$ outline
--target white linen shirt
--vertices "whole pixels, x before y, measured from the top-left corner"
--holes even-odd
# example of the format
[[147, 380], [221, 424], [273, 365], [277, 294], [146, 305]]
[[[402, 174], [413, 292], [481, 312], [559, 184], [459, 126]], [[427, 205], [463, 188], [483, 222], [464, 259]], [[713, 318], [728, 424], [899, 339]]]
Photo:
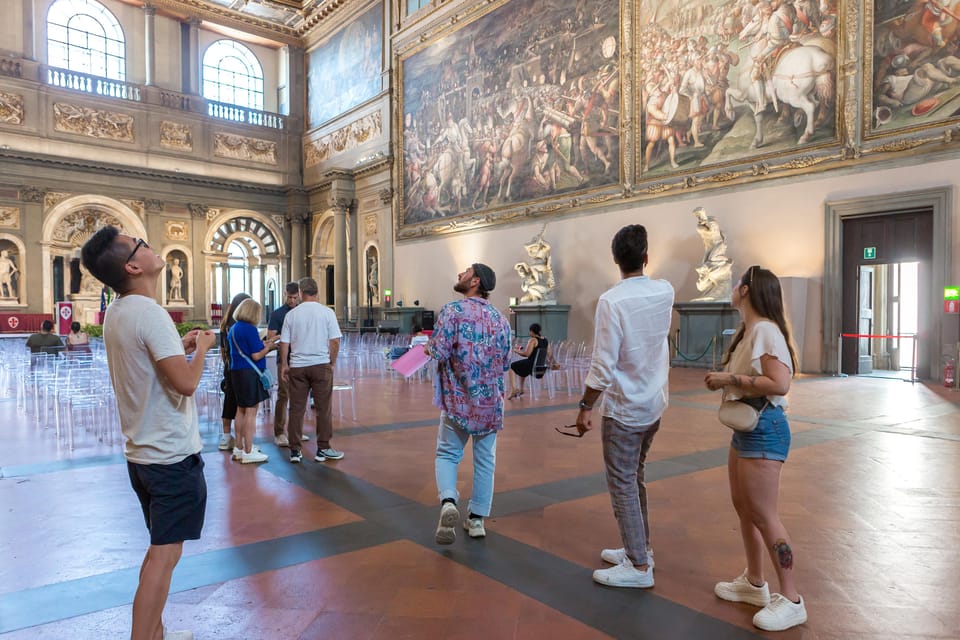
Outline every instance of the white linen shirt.
[[600, 296], [596, 309], [594, 346], [589, 374], [586, 379], [587, 386], [604, 392], [601, 415], [631, 426], [649, 425], [659, 420], [668, 404], [669, 349], [667, 340], [671, 322], [674, 293], [672, 285], [665, 280], [652, 280], [646, 276], [636, 276], [624, 279]]
[[297, 368], [330, 363], [329, 341], [342, 336], [335, 314], [331, 309], [315, 301], [305, 301], [288, 312], [283, 323], [280, 342], [290, 344], [290, 368]]

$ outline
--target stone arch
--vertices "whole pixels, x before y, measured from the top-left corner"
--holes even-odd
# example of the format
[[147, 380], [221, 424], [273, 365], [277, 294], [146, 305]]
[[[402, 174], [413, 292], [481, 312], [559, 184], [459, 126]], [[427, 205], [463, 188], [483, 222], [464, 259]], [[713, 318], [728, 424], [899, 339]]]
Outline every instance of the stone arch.
[[332, 276], [328, 277], [335, 265], [334, 220], [334, 213], [331, 209], [315, 217], [315, 223], [310, 260], [311, 274], [318, 282], [320, 301], [328, 304], [333, 298], [333, 289], [330, 283]]
[[[3, 306], [24, 307], [28, 307], [28, 290], [26, 286], [27, 279], [26, 274], [25, 246], [21, 238], [15, 235], [4, 233], [0, 233], [0, 241], [8, 241], [16, 247], [18, 253], [15, 265], [17, 272], [17, 303]], [[0, 291], [0, 296], [2, 296], [2, 291]]]
[[205, 270], [209, 277], [210, 302], [228, 303], [231, 297], [230, 291], [236, 284], [229, 268], [229, 246], [238, 239], [247, 249], [247, 255], [255, 258], [248, 261], [242, 288], [265, 307], [266, 312], [270, 312], [269, 284], [273, 283], [274, 298], [276, 297], [277, 283], [283, 282], [286, 275], [287, 244], [281, 227], [270, 217], [251, 210], [231, 210], [219, 213], [211, 218], [204, 238]]
[[[149, 242], [146, 226], [135, 211], [125, 204], [113, 198], [94, 194], [87, 194], [67, 198], [50, 208], [46, 215], [41, 229], [43, 309], [48, 310], [53, 309], [53, 262], [56, 257], [71, 259], [77, 258], [83, 243], [99, 229], [110, 224], [117, 226], [125, 233]], [[75, 316], [86, 322], [92, 322], [90, 303], [85, 306], [75, 304]], [[63, 291], [70, 291], [67, 286]]]
[[[193, 283], [194, 270], [194, 261], [190, 248], [182, 244], [170, 244], [163, 247], [163, 249], [160, 253], [161, 258], [168, 262], [169, 254], [174, 251], [180, 252], [185, 258], [186, 263], [183, 267], [185, 273], [182, 281], [187, 285], [186, 288], [187, 293], [185, 306], [192, 307], [194, 303], [194, 287], [190, 285]], [[168, 306], [170, 303], [166, 276], [163, 277], [161, 291], [161, 296], [164, 306]]]
[[266, 253], [280, 257], [286, 257], [287, 253], [286, 243], [282, 231], [270, 217], [251, 210], [232, 210], [215, 215], [210, 221], [208, 229], [204, 239], [204, 245], [209, 251], [221, 253], [228, 243], [225, 242], [228, 237], [237, 233], [248, 233], [259, 238]]

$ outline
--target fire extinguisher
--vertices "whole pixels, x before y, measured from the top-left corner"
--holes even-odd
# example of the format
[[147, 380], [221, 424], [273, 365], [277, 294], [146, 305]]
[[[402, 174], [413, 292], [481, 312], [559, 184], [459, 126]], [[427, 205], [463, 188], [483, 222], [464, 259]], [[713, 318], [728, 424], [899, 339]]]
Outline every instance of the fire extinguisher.
[[945, 387], [953, 387], [955, 382], [956, 370], [956, 360], [952, 357], [947, 357], [945, 360], [945, 364], [943, 370], [943, 382]]

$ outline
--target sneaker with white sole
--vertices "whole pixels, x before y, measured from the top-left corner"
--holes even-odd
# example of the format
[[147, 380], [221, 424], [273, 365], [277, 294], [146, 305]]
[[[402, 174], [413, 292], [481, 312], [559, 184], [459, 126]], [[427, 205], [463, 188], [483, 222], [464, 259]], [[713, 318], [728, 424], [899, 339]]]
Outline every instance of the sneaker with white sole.
[[237, 461], [241, 460], [243, 455], [243, 450], [238, 447], [234, 447], [232, 451], [231, 459]]
[[286, 434], [275, 435], [274, 441], [276, 446], [281, 447], [289, 447], [289, 443], [288, 438]]
[[[624, 548], [617, 549], [602, 549], [600, 556], [602, 561], [615, 565], [620, 564], [626, 560], [627, 556]], [[655, 567], [655, 563], [652, 549], [648, 549], [647, 552], [648, 565], [651, 570]]]
[[807, 614], [802, 596], [801, 595], [799, 603], [794, 603], [779, 593], [774, 593], [771, 597], [768, 605], [754, 615], [753, 624], [759, 628], [768, 631], [782, 631], [807, 622]]
[[762, 586], [758, 587], [752, 584], [747, 578], [747, 571], [745, 571], [731, 582], [720, 582], [715, 585], [715, 594], [722, 599], [733, 602], [742, 602], [762, 607], [769, 605], [771, 601], [768, 583], [764, 582]]
[[195, 640], [192, 631], [187, 630], [171, 631], [163, 627], [163, 640]]
[[331, 447], [330, 448], [320, 449], [315, 458], [316, 461], [321, 462], [327, 460], [338, 460], [343, 458], [345, 454]]
[[598, 569], [593, 572], [593, 580], [598, 583], [615, 587], [638, 588], [650, 588], [654, 586], [653, 569], [641, 570], [635, 567], [628, 558], [623, 563], [604, 569]]
[[240, 462], [244, 464], [266, 462], [269, 456], [256, 448], [253, 448], [250, 453], [243, 452], [241, 456]]
[[444, 502], [441, 508], [441, 513], [435, 535], [435, 540], [438, 544], [445, 545], [451, 544], [455, 541], [456, 535], [456, 526], [459, 520], [459, 511], [456, 505], [451, 502]]
[[485, 537], [485, 531], [483, 518], [469, 518], [469, 517], [463, 520], [463, 527], [467, 532], [469, 537], [474, 538], [481, 538]]
[[305, 434], [301, 435], [301, 442], [309, 441], [310, 440], [310, 436], [309, 436]]
[[302, 460], [302, 452], [299, 450], [291, 450], [289, 458], [290, 462], [294, 464], [300, 463]]
[[229, 451], [233, 449], [235, 445], [235, 441], [232, 435], [228, 433], [223, 433], [220, 437], [218, 444], [218, 449], [222, 451]]

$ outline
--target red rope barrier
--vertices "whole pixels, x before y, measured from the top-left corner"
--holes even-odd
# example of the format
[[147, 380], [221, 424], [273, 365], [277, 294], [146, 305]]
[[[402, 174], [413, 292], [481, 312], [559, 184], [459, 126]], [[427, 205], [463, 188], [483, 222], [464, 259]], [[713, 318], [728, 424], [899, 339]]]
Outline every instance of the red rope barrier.
[[858, 338], [881, 339], [914, 339], [917, 337], [913, 334], [897, 335], [884, 335], [862, 334], [847, 334], [843, 333], [839, 336], [846, 338]]

